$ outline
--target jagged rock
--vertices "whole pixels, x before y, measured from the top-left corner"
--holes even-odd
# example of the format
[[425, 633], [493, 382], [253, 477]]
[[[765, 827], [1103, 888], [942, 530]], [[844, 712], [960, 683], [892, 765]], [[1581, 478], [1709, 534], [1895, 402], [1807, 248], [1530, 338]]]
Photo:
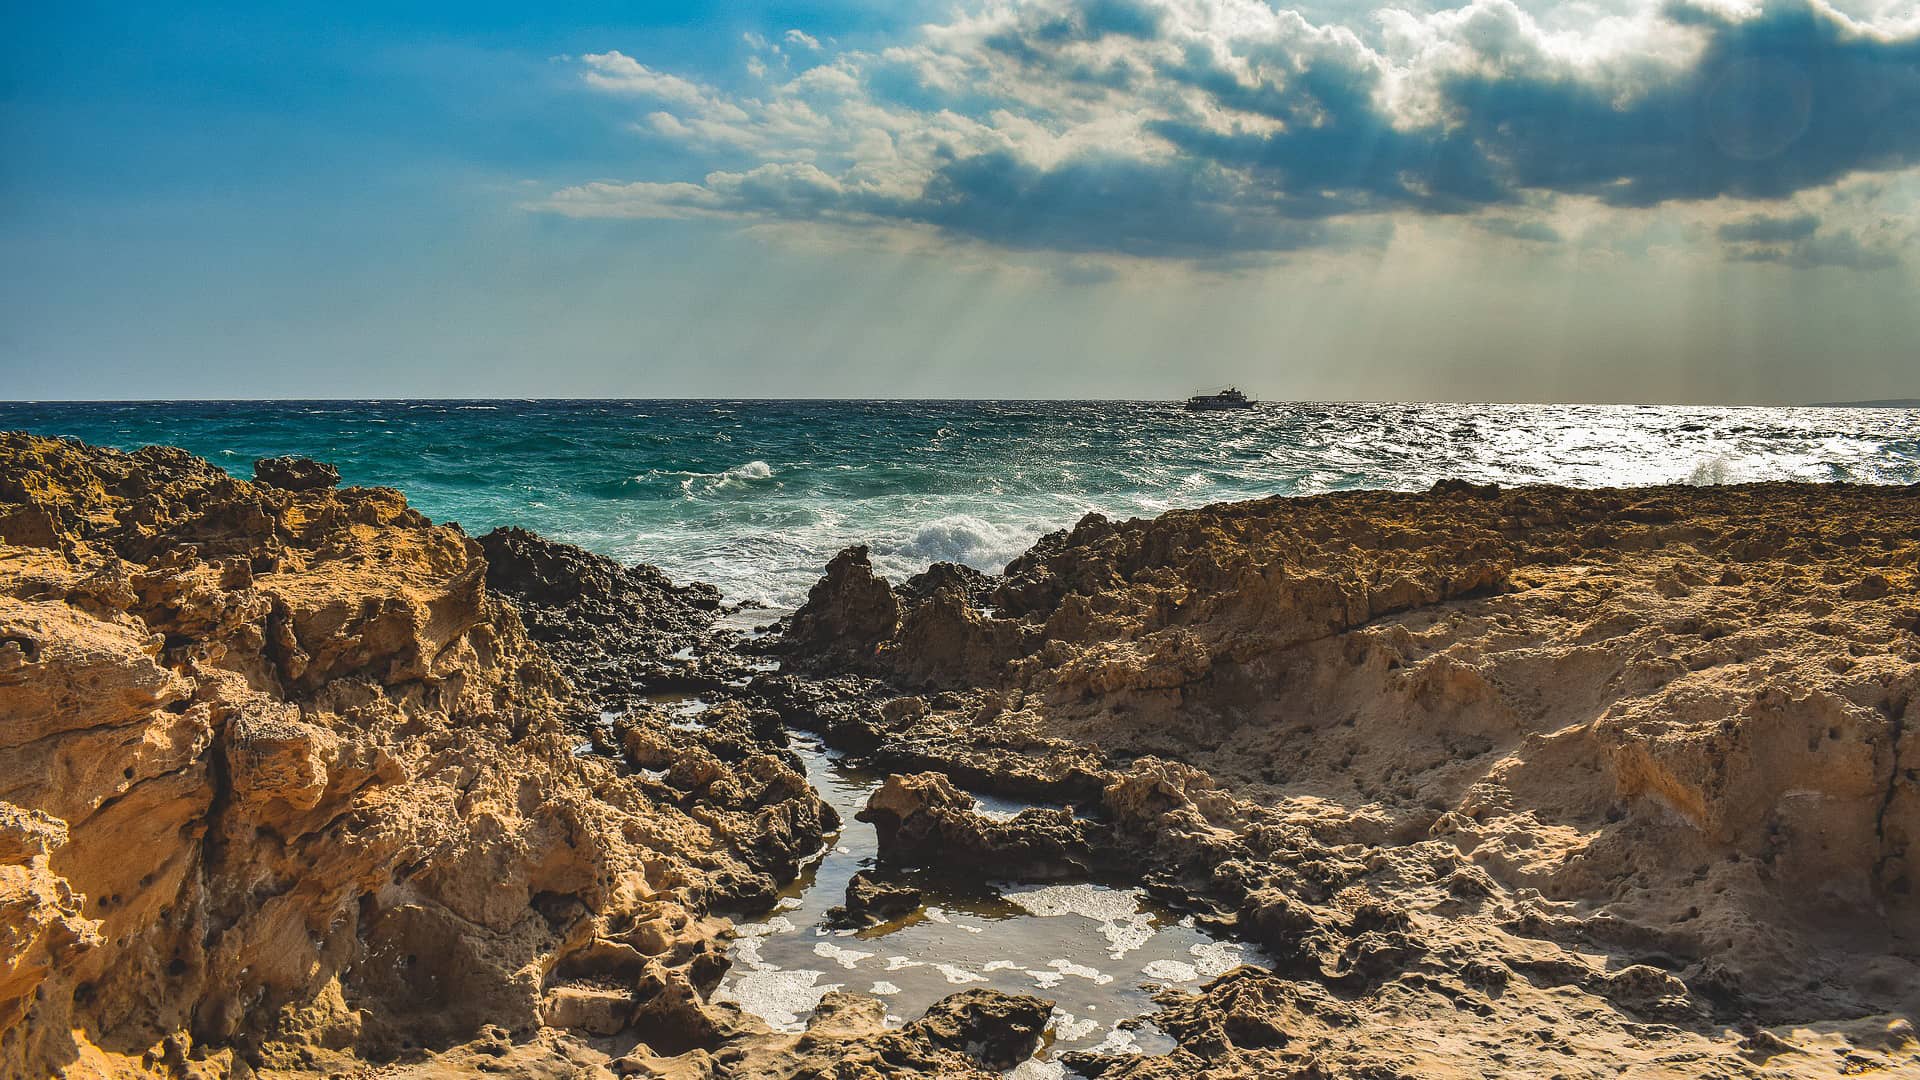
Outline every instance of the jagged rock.
[[[892, 686], [900, 704], [872, 709], [870, 758], [900, 772], [933, 769], [982, 789], [1100, 805], [1102, 820], [1043, 834], [1066, 864], [1122, 866], [1203, 919], [1260, 943], [1278, 981], [1240, 975], [1161, 1015], [1180, 1050], [1104, 1070], [1129, 1077], [1402, 1074], [1417, 1060], [1442, 1071], [1483, 1072], [1495, 1046], [1503, 1076], [1566, 1073], [1568, 1045], [1598, 1046], [1619, 1067], [1658, 1071], [1678, 1061], [1743, 1076], [1751, 1063], [1726, 1022], [1766, 1024], [1798, 1048], [1817, 1027], [1820, 1051], [1888, 1069], [1920, 1069], [1914, 1049], [1873, 1046], [1841, 1017], [1909, 1015], [1920, 1006], [1914, 844], [1920, 833], [1920, 628], [1912, 597], [1920, 576], [1920, 489], [1788, 484], [1591, 491], [1443, 483], [1426, 493], [1358, 492], [1221, 505], [1122, 523], [1093, 515], [1037, 544], [996, 579], [934, 570], [894, 592], [900, 615], [882, 641], [877, 620], [860, 637], [863, 669]], [[868, 812], [897, 864], [976, 860], [1020, 844], [977, 820], [952, 786], [916, 775], [889, 781]], [[1290, 984], [1355, 1003], [1352, 1009], [1307, 1008]], [[1511, 1034], [1544, 1016], [1559, 1034], [1535, 1045]], [[801, 656], [830, 656], [832, 641], [800, 640]]]
[[1032, 1055], [1039, 1044], [1054, 1003], [1045, 999], [978, 988], [947, 997], [928, 1008], [923, 1016], [895, 1030], [885, 1026], [886, 1005], [874, 997], [837, 991], [824, 994], [801, 1035], [764, 1035], [747, 1038], [706, 1058], [695, 1060], [693, 1055], [670, 1062], [634, 1060], [624, 1071], [629, 1075], [726, 1077], [730, 1080], [782, 1080], [793, 1077], [859, 1077], [865, 1080], [906, 1080], [925, 1076], [948, 1080], [991, 1080]]
[[[747, 680], [711, 626], [717, 596], [510, 530], [476, 542], [424, 519], [395, 491], [245, 483], [179, 450], [109, 451], [0, 434], [0, 1075], [353, 1075], [392, 1057], [394, 1075], [989, 1076], [1031, 1052], [1048, 1003], [976, 990], [890, 1031], [877, 1000], [830, 993], [803, 1034], [778, 1034], [710, 996], [726, 965], [716, 904], [767, 905], [835, 823], [784, 748], [779, 720], [808, 727], [897, 771], [862, 813], [882, 834], [883, 861], [1015, 878], [1118, 872], [1265, 952], [1193, 994], [1163, 993], [1155, 1020], [1179, 1048], [1098, 1067], [1122, 1076], [1776, 1074], [1917, 1071], [1914, 846], [1920, 827], [1919, 490], [1800, 485], [1606, 491], [1437, 485], [1434, 491], [1264, 500], [1117, 523], [1092, 514], [991, 577], [944, 567], [892, 590], [857, 549], [842, 554], [788, 631], [789, 673]], [[1040, 808], [1004, 820], [977, 813], [953, 783], [1095, 808], [1098, 821]], [[715, 690], [700, 730], [685, 730], [636, 691], [668, 679]], [[605, 726], [574, 724], [597, 704], [625, 709]]]
[[891, 587], [871, 569], [866, 545], [857, 545], [840, 552], [826, 567], [826, 576], [810, 591], [807, 601], [792, 617], [787, 636], [795, 653], [817, 669], [838, 667], [864, 670], [875, 663], [874, 651], [893, 635], [899, 619], [899, 603]]
[[717, 673], [703, 680], [669, 657], [700, 642], [712, 625], [721, 602], [717, 589], [703, 584], [676, 586], [659, 569], [643, 564], [628, 567], [571, 545], [550, 541], [518, 527], [501, 527], [478, 538], [487, 561], [487, 586], [513, 600], [533, 638], [566, 670], [576, 689], [588, 694], [597, 709], [628, 704], [646, 687], [722, 681]]
[[43, 982], [59, 969], [73, 965], [84, 951], [99, 947], [98, 921], [86, 919], [81, 911], [82, 898], [74, 894], [68, 882], [50, 869], [49, 856], [68, 842], [65, 823], [44, 813], [0, 801], [0, 947], [0, 1026], [0, 1031], [20, 1031]]
[[282, 457], [257, 459], [254, 464], [254, 483], [297, 492], [335, 487], [340, 481], [340, 474], [334, 466], [302, 457], [284, 456]]
[[[483, 549], [453, 528], [430, 524], [393, 491], [304, 483], [330, 469], [264, 467], [276, 484], [248, 484], [180, 451], [152, 448], [131, 454], [3, 433], [0, 440], [0, 820], [0, 1075], [243, 1076], [256, 1072], [356, 1073], [366, 1062], [446, 1050], [442, 1060], [576, 1061], [595, 1052], [543, 1023], [597, 1035], [621, 1028], [675, 1049], [708, 1019], [704, 1001], [725, 968], [710, 904], [765, 900], [818, 844], [829, 812], [747, 713], [724, 726], [702, 794], [692, 801], [578, 749], [561, 722], [576, 709], [568, 683], [507, 603], [487, 589]], [[613, 645], [653, 657], [673, 651], [672, 630], [693, 623], [699, 590], [680, 590], [679, 603]], [[598, 605], [654, 585], [643, 573], [617, 572]]]
[[1053, 1003], [1027, 995], [1011, 995], [991, 989], [974, 989], [947, 997], [928, 1009], [922, 1018], [909, 1024], [905, 1030], [910, 1036], [922, 1036], [936, 1046], [964, 1053], [991, 1071], [1003, 1071], [1032, 1055], [1038, 1045]]
[[857, 818], [875, 825], [883, 865], [924, 867], [943, 873], [983, 872], [1007, 879], [1044, 880], [1085, 876], [1090, 869], [1089, 845], [1081, 824], [1070, 811], [1031, 808], [1003, 821], [973, 811], [973, 800], [938, 773], [923, 773], [909, 776], [892, 775], [872, 794]]

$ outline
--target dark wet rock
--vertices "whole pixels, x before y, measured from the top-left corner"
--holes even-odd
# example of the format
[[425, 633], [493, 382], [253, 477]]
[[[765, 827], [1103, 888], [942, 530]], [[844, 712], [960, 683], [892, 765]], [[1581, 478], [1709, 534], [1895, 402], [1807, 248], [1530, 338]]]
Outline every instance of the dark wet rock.
[[862, 672], [876, 667], [876, 648], [891, 638], [899, 621], [900, 605], [888, 582], [874, 573], [865, 544], [846, 548], [828, 564], [825, 576], [811, 589], [807, 601], [793, 616], [786, 636], [794, 656], [803, 666], [814, 670], [851, 669]]
[[922, 1018], [906, 1025], [905, 1033], [924, 1038], [937, 1046], [967, 1054], [986, 1068], [997, 1071], [1009, 1069], [1034, 1053], [1054, 1003], [1029, 995], [1013, 995], [990, 989], [976, 989], [949, 996], [928, 1009]]
[[902, 882], [883, 880], [870, 871], [862, 870], [853, 875], [846, 888], [845, 903], [829, 910], [828, 921], [834, 925], [854, 927], [883, 922], [909, 914], [919, 908], [922, 894], [919, 889]]
[[254, 479], [256, 483], [290, 491], [305, 491], [336, 487], [341, 479], [336, 467], [304, 457], [284, 456], [283, 457], [257, 459], [254, 464]]
[[825, 737], [834, 746], [855, 753], [867, 753], [901, 730], [908, 719], [894, 703], [899, 697], [878, 680], [866, 676], [842, 675], [816, 678], [786, 673], [776, 674], [764, 673], [754, 676], [746, 689], [754, 698], [776, 712], [787, 725]]
[[976, 873], [1021, 880], [1055, 880], [1087, 876], [1093, 863], [1085, 822], [1075, 818], [1070, 810], [1031, 808], [1003, 821], [973, 811], [973, 799], [938, 773], [923, 773], [910, 776], [891, 775], [873, 794], [857, 818], [875, 825], [882, 865], [927, 868], [943, 874]]
[[948, 562], [937, 562], [921, 573], [913, 576], [895, 590], [900, 599], [912, 602], [923, 600], [940, 591], [953, 592], [965, 598], [975, 606], [986, 606], [990, 594], [997, 584], [996, 578], [970, 566]]
[[1034, 1054], [1054, 1004], [1046, 999], [977, 988], [949, 996], [930, 1007], [922, 1017], [896, 1029], [887, 1027], [885, 1003], [871, 996], [839, 991], [825, 993], [809, 1018], [805, 1032], [795, 1035], [761, 1033], [717, 1050], [697, 1072], [684, 1069], [685, 1063], [637, 1053], [615, 1064], [623, 1075], [725, 1077], [729, 1080], [790, 1080], [797, 1077], [855, 1080], [916, 1080], [932, 1076], [946, 1080], [990, 1080]]
[[[575, 546], [549, 540], [521, 528], [505, 527], [478, 538], [487, 559], [487, 586], [514, 601], [531, 636], [553, 656], [575, 687], [602, 707], [625, 703], [645, 689], [719, 684], [729, 672], [721, 663], [703, 671], [699, 646], [707, 645], [720, 604], [719, 590], [704, 584], [676, 585], [656, 568], [643, 564], [627, 567]], [[695, 655], [675, 659], [684, 650]]]

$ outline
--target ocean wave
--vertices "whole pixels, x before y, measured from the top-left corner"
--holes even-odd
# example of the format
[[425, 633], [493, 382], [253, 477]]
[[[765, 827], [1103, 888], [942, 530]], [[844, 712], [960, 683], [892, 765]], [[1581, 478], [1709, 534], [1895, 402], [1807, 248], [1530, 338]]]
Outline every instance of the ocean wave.
[[766, 461], [754, 460], [716, 473], [680, 473], [679, 487], [684, 497], [694, 498], [724, 494], [731, 495], [743, 493], [742, 489], [751, 489], [773, 479], [776, 472]]
[[1920, 483], [1920, 411], [1665, 407], [1404, 405], [1368, 403], [1294, 405], [1219, 423], [1148, 403], [716, 403], [633, 401], [616, 403], [257, 402], [120, 405], [0, 402], [0, 427], [60, 433], [129, 450], [150, 444], [178, 445], [233, 467], [267, 453], [304, 453], [332, 461], [355, 477], [398, 487], [424, 514], [477, 529], [516, 523], [620, 558], [654, 563], [678, 580], [713, 581], [731, 597], [786, 607], [800, 602], [835, 552], [866, 542], [880, 571], [897, 582], [939, 560], [998, 570], [1047, 532], [1068, 526], [1091, 509], [1119, 519], [1222, 500], [1362, 488], [1423, 489], [1439, 478], [1594, 486], [1737, 483], [1780, 479]]
[[1002, 524], [969, 514], [943, 516], [920, 527], [904, 539], [875, 544], [874, 551], [882, 565], [907, 574], [918, 573], [934, 562], [954, 562], [995, 573], [1028, 548], [1050, 528], [1036, 521]]
[[1737, 465], [1729, 455], [1717, 454], [1700, 460], [1692, 467], [1685, 481], [1689, 486], [1717, 486], [1736, 482], [1734, 478]]

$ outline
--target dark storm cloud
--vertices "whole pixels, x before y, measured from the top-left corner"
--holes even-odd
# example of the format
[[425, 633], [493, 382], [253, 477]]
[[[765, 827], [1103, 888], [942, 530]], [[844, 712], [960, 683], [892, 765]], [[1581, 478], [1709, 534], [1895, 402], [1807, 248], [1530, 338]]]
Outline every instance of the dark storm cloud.
[[1220, 66], [1217, 59], [1190, 49], [1182, 62], [1162, 68], [1163, 75], [1207, 92], [1220, 106], [1284, 122], [1284, 130], [1261, 133], [1225, 131], [1189, 118], [1150, 122], [1149, 129], [1188, 155], [1248, 171], [1287, 214], [1306, 218], [1413, 207], [1433, 212], [1456, 213], [1507, 200], [1511, 193], [1490, 170], [1488, 161], [1471, 142], [1444, 130], [1401, 131], [1378, 105], [1380, 71], [1339, 56], [1296, 58], [1284, 86], [1265, 81], [1250, 85]]
[[[1549, 244], [1560, 234], [1524, 213], [1561, 196], [1586, 196], [1623, 209], [1712, 200], [1774, 202], [1857, 175], [1920, 165], [1920, 29], [1876, 30], [1808, 0], [1773, 0], [1754, 12], [1729, 13], [1689, 0], [1673, 0], [1634, 27], [1649, 36], [1574, 59], [1509, 0], [1478, 0], [1456, 11], [1395, 16], [1382, 43], [1284, 10], [1232, 17], [1150, 0], [1037, 0], [932, 31], [916, 46], [848, 59], [862, 113], [819, 114], [782, 102], [706, 103], [705, 130], [733, 146], [764, 144], [783, 163], [709, 175], [704, 183], [576, 188], [567, 212], [673, 216], [700, 214], [855, 224], [911, 223], [1005, 248], [1209, 261], [1300, 249], [1375, 244], [1380, 232], [1353, 224], [1403, 214], [1472, 215], [1484, 232]], [[1732, 259], [1869, 269], [1889, 265], [1887, 252], [1809, 217], [1757, 214], [1719, 228]], [[889, 153], [868, 169], [854, 164], [876, 109], [909, 110], [880, 142]], [[658, 76], [624, 58], [629, 86], [665, 86]], [[813, 142], [780, 144], [794, 130]]]
[[1709, 38], [1698, 60], [1670, 81], [1642, 87], [1623, 103], [1619, 87], [1556, 73], [1460, 74], [1444, 80], [1444, 93], [1464, 130], [1513, 187], [1594, 195], [1611, 204], [1633, 206], [1724, 196], [1773, 199], [1832, 182], [1854, 171], [1896, 169], [1920, 161], [1920, 36], [1893, 40], [1855, 30], [1827, 9], [1794, 2], [1772, 4], [1760, 14], [1738, 22], [1689, 6], [1669, 6], [1668, 15], [1701, 28]]
[[[1209, 181], [1206, 168], [1068, 162], [1045, 171], [1004, 156], [951, 162], [928, 186], [929, 221], [999, 243], [1172, 256], [1314, 242], [1315, 231], [1278, 227], [1269, 214], [1305, 220], [1398, 210], [1457, 215], [1520, 202], [1530, 193], [1581, 194], [1627, 208], [1721, 197], [1779, 199], [1859, 171], [1890, 170], [1920, 163], [1920, 35], [1897, 40], [1857, 30], [1826, 9], [1791, 0], [1740, 20], [1681, 3], [1668, 6], [1666, 17], [1707, 37], [1691, 65], [1634, 83], [1526, 62], [1527, 44], [1510, 19], [1488, 17], [1469, 27], [1475, 47], [1496, 64], [1437, 77], [1446, 122], [1408, 128], [1382, 105], [1381, 71], [1362, 57], [1275, 49], [1290, 69], [1283, 78], [1249, 80], [1227, 69], [1217, 53], [1194, 45], [1153, 70], [1157, 77], [1203, 91], [1219, 108], [1271, 118], [1283, 126], [1266, 131], [1226, 130], [1199, 117], [1154, 119], [1144, 125], [1189, 159], [1248, 177], [1235, 191]], [[1100, 29], [1091, 17], [1022, 40], [1024, 64], [1047, 64], [1056, 37], [1082, 39]], [[1558, 239], [1548, 225], [1495, 219], [1486, 230], [1536, 242]], [[1864, 265], [1835, 249], [1805, 265]], [[1251, 210], [1258, 224], [1235, 221]]]
[[[1785, 233], [1763, 228], [1729, 236], [1727, 228], [1719, 231], [1723, 240], [1730, 240], [1726, 257], [1737, 262], [1775, 263], [1798, 269], [1830, 267], [1864, 271], [1891, 269], [1902, 264], [1899, 254], [1890, 248], [1866, 243], [1850, 230], [1807, 230]], [[1781, 219], [1781, 224], [1798, 226], [1801, 219]]]
[[[1187, 153], [1257, 172], [1303, 213], [1336, 213], [1406, 206], [1444, 214], [1517, 199], [1527, 190], [1592, 195], [1614, 205], [1643, 207], [1669, 201], [1731, 197], [1777, 199], [1862, 171], [1897, 169], [1920, 162], [1920, 35], [1893, 40], [1855, 30], [1831, 11], [1790, 1], [1738, 22], [1692, 7], [1672, 6], [1668, 14], [1708, 35], [1697, 61], [1677, 72], [1640, 85], [1563, 70], [1542, 62], [1493, 64], [1437, 77], [1447, 122], [1409, 130], [1382, 110], [1377, 71], [1325, 61], [1310, 63], [1283, 84], [1250, 84], [1195, 64], [1164, 71], [1208, 91], [1219, 105], [1287, 121], [1283, 131], [1229, 134], [1194, 121], [1162, 120], [1152, 128]], [[1516, 35], [1491, 18], [1473, 43], [1488, 60], [1506, 61], [1521, 50]]]
[[1544, 222], [1497, 217], [1477, 219], [1476, 224], [1482, 230], [1492, 234], [1535, 243], [1558, 243], [1564, 238], [1559, 231]]
[[1755, 215], [1723, 225], [1717, 230], [1720, 240], [1728, 242], [1781, 243], [1802, 240], [1816, 232], [1820, 224], [1818, 218], [1810, 213], [1783, 217]]
[[1340, 231], [1319, 222], [1303, 222], [1260, 211], [1229, 172], [1188, 158], [1152, 163], [1124, 157], [1080, 158], [1048, 169], [1032, 165], [1009, 153], [989, 153], [951, 160], [935, 174], [918, 201], [901, 206], [898, 212], [947, 231], [1011, 248], [1201, 259], [1250, 251], [1281, 251], [1321, 245], [1339, 238]]

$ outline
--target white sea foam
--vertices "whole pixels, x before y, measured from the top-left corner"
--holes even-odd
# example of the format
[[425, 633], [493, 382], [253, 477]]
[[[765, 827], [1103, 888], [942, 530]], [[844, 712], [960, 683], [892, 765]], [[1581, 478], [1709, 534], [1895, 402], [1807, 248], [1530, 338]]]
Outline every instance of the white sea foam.
[[1080, 916], [1096, 922], [1109, 943], [1109, 958], [1119, 959], [1153, 939], [1154, 930], [1150, 917], [1141, 911], [1141, 895], [1133, 890], [1117, 890], [1091, 884], [1057, 885], [1007, 891], [1004, 897], [1031, 914], [1039, 917]]
[[1100, 1027], [1100, 1021], [1092, 1018], [1076, 1018], [1074, 1015], [1056, 1010], [1053, 1017], [1054, 1032], [1057, 1040], [1067, 1042], [1078, 1041], [1088, 1036]]
[[1105, 985], [1113, 982], [1113, 976], [1095, 968], [1065, 959], [1049, 960], [1049, 966], [1064, 976], [1085, 979], [1099, 985]]
[[1040, 523], [1019, 521], [999, 523], [971, 514], [954, 514], [932, 520], [903, 537], [876, 540], [873, 552], [882, 569], [903, 577], [918, 573], [933, 562], [954, 562], [995, 573], [1032, 545], [1046, 530]]
[[778, 1030], [796, 1032], [804, 1029], [804, 1017], [809, 1016], [825, 994], [843, 988], [843, 984], [818, 982], [825, 972], [809, 970], [761, 970], [747, 972], [728, 979], [716, 990], [713, 999], [717, 1002], [732, 1001]]
[[1193, 964], [1199, 978], [1214, 978], [1246, 963], [1246, 947], [1239, 942], [1223, 940], [1191, 945], [1188, 950], [1195, 959]]
[[1179, 961], [1167, 959], [1151, 961], [1142, 968], [1143, 973], [1150, 978], [1171, 983], [1184, 983], [1196, 981], [1199, 977], [1198, 970], [1194, 965]]
[[1706, 486], [1721, 485], [1733, 482], [1735, 464], [1729, 456], [1724, 454], [1716, 454], [1702, 459], [1694, 465], [1686, 479], [1687, 483], [1694, 486]]
[[828, 942], [820, 942], [815, 944], [813, 951], [817, 956], [834, 961], [844, 968], [851, 969], [857, 966], [861, 961], [873, 957], [873, 953], [840, 947]]

